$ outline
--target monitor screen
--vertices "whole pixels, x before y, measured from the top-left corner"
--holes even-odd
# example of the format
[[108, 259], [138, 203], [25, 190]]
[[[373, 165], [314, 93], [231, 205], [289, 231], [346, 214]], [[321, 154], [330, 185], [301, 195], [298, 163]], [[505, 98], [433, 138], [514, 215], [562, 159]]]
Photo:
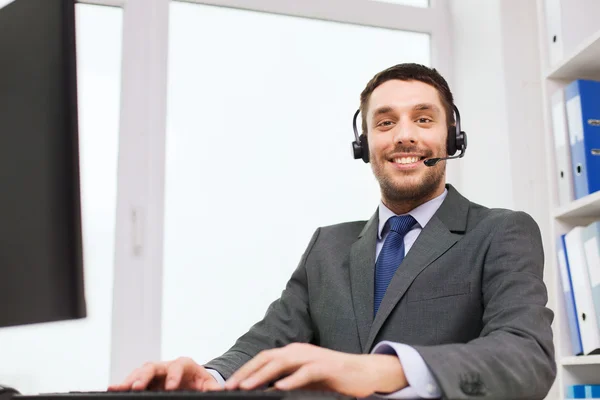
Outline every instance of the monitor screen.
[[86, 315], [83, 280], [83, 266], [79, 172], [75, 32], [75, 0], [16, 0], [0, 9], [0, 122], [0, 327], [81, 318]]

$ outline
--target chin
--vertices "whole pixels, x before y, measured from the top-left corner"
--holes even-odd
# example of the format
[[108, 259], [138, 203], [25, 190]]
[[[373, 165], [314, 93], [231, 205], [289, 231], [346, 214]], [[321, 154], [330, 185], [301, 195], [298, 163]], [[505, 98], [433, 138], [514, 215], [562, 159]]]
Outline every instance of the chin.
[[390, 177], [385, 177], [382, 179], [378, 179], [382, 190], [382, 194], [388, 199], [392, 201], [413, 201], [430, 197], [438, 190], [443, 181], [443, 175], [438, 176], [420, 173], [407, 175], [400, 177], [396, 176]]

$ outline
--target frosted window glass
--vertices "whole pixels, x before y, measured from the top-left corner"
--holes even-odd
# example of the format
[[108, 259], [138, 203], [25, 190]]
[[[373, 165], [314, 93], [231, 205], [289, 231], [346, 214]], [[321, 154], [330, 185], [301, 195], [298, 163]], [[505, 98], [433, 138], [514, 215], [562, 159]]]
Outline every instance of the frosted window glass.
[[430, 40], [428, 35], [210, 6], [173, 2], [170, 9], [164, 270], [162, 352], [164, 360], [187, 354], [202, 363], [228, 349], [240, 335], [263, 316], [269, 303], [278, 298], [316, 228], [320, 226], [370, 217], [379, 203], [379, 189], [369, 166], [351, 157], [352, 117], [359, 104], [359, 95], [369, 79], [378, 71], [401, 62], [430, 63]]
[[89, 317], [81, 320], [58, 322], [0, 329], [0, 382], [14, 387], [23, 393], [32, 393], [83, 390], [105, 390], [109, 377], [109, 369], [115, 213], [116, 207], [116, 178], [120, 85], [122, 9], [118, 8], [76, 4], [78, 86], [83, 234], [86, 296]]

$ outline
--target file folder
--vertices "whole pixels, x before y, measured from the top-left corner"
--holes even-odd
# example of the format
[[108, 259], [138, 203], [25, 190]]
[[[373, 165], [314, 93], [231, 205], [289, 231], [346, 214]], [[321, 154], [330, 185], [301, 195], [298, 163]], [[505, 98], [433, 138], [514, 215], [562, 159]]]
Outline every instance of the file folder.
[[568, 326], [570, 334], [571, 350], [571, 355], [583, 355], [583, 349], [581, 340], [574, 295], [572, 288], [572, 282], [566, 250], [565, 239], [565, 235], [561, 235], [557, 241], [558, 262], [562, 288]]
[[565, 91], [568, 126], [571, 150], [571, 157], [575, 198], [578, 199], [600, 190], [600, 82], [596, 81], [579, 79], [572, 82], [565, 87]]
[[573, 179], [571, 159], [571, 149], [567, 127], [566, 112], [564, 90], [558, 90], [552, 94], [551, 102], [552, 108], [551, 112], [552, 116], [554, 141], [555, 155], [556, 174], [555, 178], [557, 183], [559, 205], [562, 206], [568, 204], [574, 200]]
[[546, 19], [546, 36], [549, 59], [549, 64], [551, 67], [555, 65], [563, 59], [563, 43], [561, 17], [561, 0], [544, 0], [544, 7]]
[[585, 385], [585, 398], [590, 399], [600, 399], [600, 385]]
[[600, 399], [600, 385], [593, 385], [577, 384], [575, 385], [568, 385], [566, 389], [566, 399]]
[[595, 222], [585, 228], [582, 234], [583, 245], [590, 279], [590, 283], [592, 291], [592, 296], [598, 323], [600, 323], [600, 222]]
[[600, 331], [598, 327], [597, 319], [592, 294], [592, 290], [585, 254], [583, 238], [585, 227], [575, 227], [565, 235], [566, 251], [570, 270], [576, 310], [583, 350], [585, 355], [600, 353]]
[[585, 385], [569, 385], [567, 386], [566, 395], [566, 399], [585, 399], [586, 397], [586, 390]]
[[585, 385], [585, 398], [588, 399], [600, 399], [600, 385]]

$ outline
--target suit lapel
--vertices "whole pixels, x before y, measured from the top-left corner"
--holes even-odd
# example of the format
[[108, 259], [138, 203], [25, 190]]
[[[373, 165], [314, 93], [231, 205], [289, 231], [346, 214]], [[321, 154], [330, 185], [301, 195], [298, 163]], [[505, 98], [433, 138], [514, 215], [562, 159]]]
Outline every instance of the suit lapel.
[[365, 346], [373, 320], [374, 298], [374, 283], [375, 255], [378, 226], [378, 212], [376, 212], [367, 223], [360, 234], [358, 240], [352, 245], [350, 253], [350, 275], [352, 299], [358, 330], [361, 348], [364, 353]]
[[[421, 232], [392, 279], [373, 322], [366, 343], [363, 347], [364, 352], [370, 349], [380, 329], [396, 305], [404, 295], [413, 281], [425, 268], [442, 255], [459, 240], [466, 227], [466, 220], [469, 206], [469, 202], [456, 191], [451, 185], [447, 185], [448, 193], [446, 198], [440, 207]], [[373, 288], [371, 288], [371, 306], [373, 303]], [[371, 276], [371, 287], [373, 284], [373, 276]]]

